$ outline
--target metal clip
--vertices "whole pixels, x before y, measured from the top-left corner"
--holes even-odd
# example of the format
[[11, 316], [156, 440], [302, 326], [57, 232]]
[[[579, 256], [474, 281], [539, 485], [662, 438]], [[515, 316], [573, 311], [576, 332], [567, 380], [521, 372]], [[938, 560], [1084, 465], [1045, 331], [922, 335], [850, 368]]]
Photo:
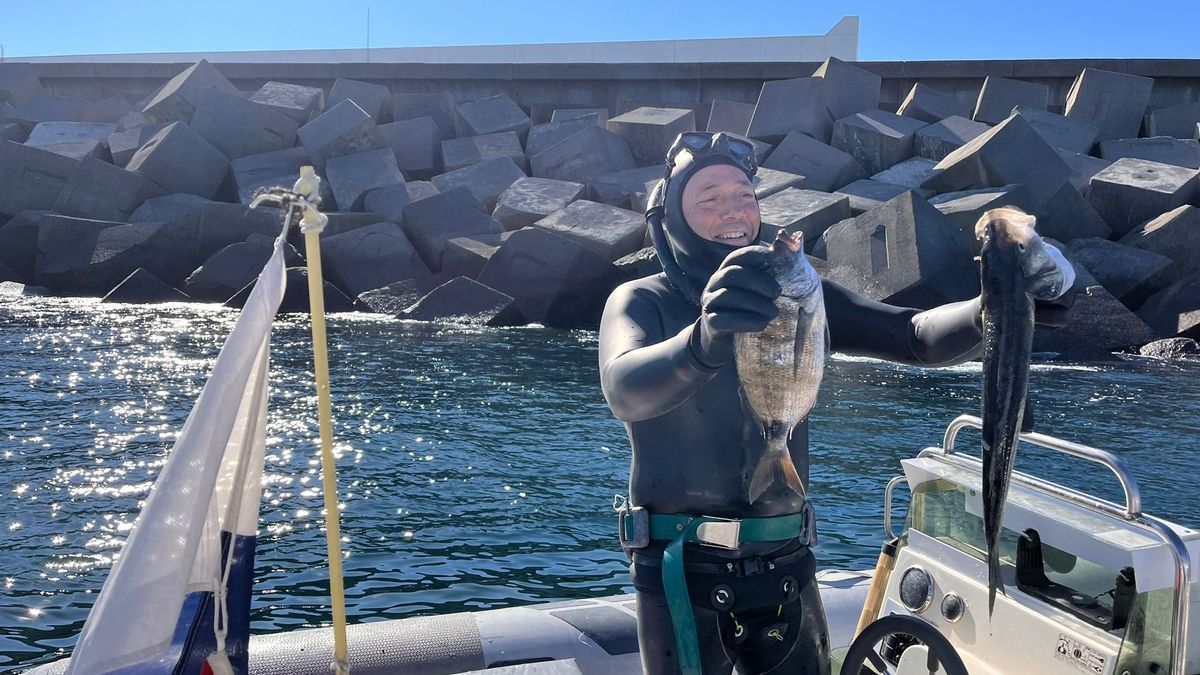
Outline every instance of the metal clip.
[[740, 545], [740, 520], [715, 520], [702, 523], [696, 528], [696, 538], [700, 544], [729, 549], [737, 549]]
[[650, 521], [649, 514], [644, 507], [631, 506], [623, 495], [615, 495], [613, 505], [618, 514], [619, 541], [623, 549], [639, 549], [648, 546], [650, 542]]

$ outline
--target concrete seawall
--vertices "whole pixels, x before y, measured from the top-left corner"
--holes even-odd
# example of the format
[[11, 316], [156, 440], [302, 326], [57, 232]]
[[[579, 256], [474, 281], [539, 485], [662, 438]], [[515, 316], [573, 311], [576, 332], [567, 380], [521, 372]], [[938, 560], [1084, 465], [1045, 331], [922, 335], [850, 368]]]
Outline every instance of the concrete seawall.
[[[764, 80], [811, 76], [820, 63], [793, 63], [470, 64], [325, 63], [215, 63], [216, 68], [240, 90], [249, 94], [271, 79], [329, 89], [337, 77], [383, 84], [396, 93], [450, 92], [459, 102], [505, 93], [531, 111], [534, 123], [546, 121], [555, 107], [606, 107], [615, 114], [647, 102], [702, 109], [705, 102], [720, 100], [755, 103]], [[985, 78], [990, 75], [1041, 83], [1050, 87], [1050, 110], [1061, 111], [1074, 78], [1086, 67], [1155, 78], [1155, 84], [1149, 104], [1150, 109], [1200, 100], [1200, 60], [1065, 59], [1041, 60], [858, 62], [854, 64], [882, 77], [881, 108], [894, 110], [917, 80], [973, 104]], [[34, 63], [35, 72], [49, 93], [92, 99], [118, 94], [134, 98], [146, 97], [191, 63]]]

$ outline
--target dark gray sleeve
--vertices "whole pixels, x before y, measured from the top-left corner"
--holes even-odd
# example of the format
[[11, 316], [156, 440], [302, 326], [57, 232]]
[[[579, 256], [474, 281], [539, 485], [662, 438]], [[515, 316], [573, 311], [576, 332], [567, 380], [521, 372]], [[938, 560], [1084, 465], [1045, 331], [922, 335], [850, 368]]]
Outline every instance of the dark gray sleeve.
[[617, 288], [608, 299], [601, 322], [599, 337], [599, 365], [602, 390], [611, 409], [617, 418], [627, 422], [639, 421], [659, 416], [677, 407], [713, 377], [717, 370], [706, 367], [696, 359], [689, 344], [696, 324], [690, 324], [676, 334], [665, 334], [657, 307], [651, 298], [640, 295], [637, 289], [627, 284]]
[[978, 358], [982, 355], [982, 324], [980, 298], [951, 303], [923, 311], [917, 309], [894, 306], [872, 300], [826, 279], [822, 285], [830, 330], [833, 351], [923, 366], [947, 366]]

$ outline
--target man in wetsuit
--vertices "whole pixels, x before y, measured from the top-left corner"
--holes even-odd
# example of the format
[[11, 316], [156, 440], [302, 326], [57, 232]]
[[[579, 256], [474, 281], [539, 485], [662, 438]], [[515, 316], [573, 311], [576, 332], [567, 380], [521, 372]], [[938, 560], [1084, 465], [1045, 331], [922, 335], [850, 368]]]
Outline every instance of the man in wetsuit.
[[[742, 401], [733, 358], [733, 334], [762, 330], [775, 316], [779, 285], [764, 269], [768, 258], [760, 248], [744, 248], [760, 239], [760, 216], [752, 182], [756, 169], [752, 146], [735, 136], [694, 132], [681, 135], [667, 158], [667, 177], [656, 190], [646, 217], [664, 273], [626, 283], [610, 294], [600, 328], [599, 363], [603, 392], [615, 416], [625, 422], [633, 450], [629, 503], [621, 520], [621, 543], [632, 556], [631, 574], [636, 590], [642, 663], [647, 674], [722, 674], [736, 666], [742, 674], [771, 672], [822, 675], [829, 672], [829, 643], [815, 576], [813, 512], [806, 499], [778, 483], [751, 505], [746, 488], [752, 469], [766, 447], [760, 427]], [[979, 298], [922, 311], [875, 302], [826, 279], [822, 286], [833, 350], [918, 365], [939, 366], [962, 362], [981, 355], [981, 319]], [[792, 432], [788, 448], [804, 484], [808, 482], [807, 421], [803, 421]], [[1059, 268], [1069, 289], [1074, 272], [1055, 250]]]

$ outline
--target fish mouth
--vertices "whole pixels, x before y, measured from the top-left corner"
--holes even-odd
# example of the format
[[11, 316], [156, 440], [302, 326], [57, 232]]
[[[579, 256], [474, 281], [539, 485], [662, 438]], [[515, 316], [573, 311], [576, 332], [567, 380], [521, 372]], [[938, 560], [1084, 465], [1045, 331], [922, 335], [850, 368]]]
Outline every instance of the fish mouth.
[[1015, 249], [1023, 254], [1037, 235], [1035, 230], [1036, 218], [1014, 207], [1001, 207], [984, 212], [975, 226], [976, 237], [982, 242], [1004, 250]]
[[778, 233], [772, 247], [778, 251], [785, 250], [793, 255], [803, 250], [803, 232], [797, 232], [791, 233], [781, 230]]

